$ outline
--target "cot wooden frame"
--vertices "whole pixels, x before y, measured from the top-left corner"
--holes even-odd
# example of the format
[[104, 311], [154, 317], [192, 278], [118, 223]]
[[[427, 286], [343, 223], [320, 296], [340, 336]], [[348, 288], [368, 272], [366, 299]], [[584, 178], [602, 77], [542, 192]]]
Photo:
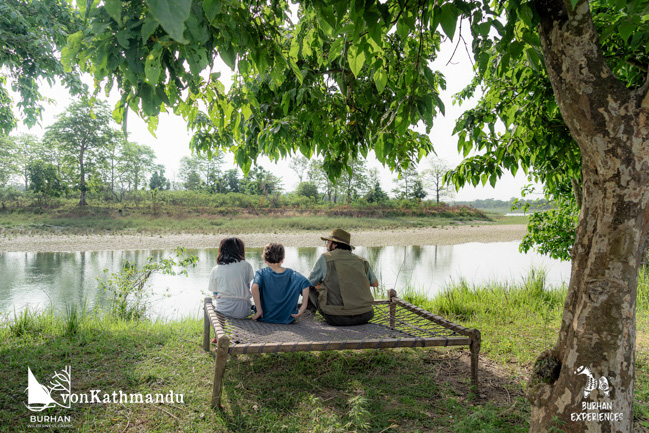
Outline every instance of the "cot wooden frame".
[[478, 359], [481, 342], [481, 334], [479, 330], [466, 328], [438, 316], [413, 305], [397, 297], [395, 290], [389, 290], [388, 300], [375, 300], [374, 305], [389, 304], [390, 328], [394, 328], [396, 307], [402, 308], [462, 336], [415, 338], [392, 338], [357, 340], [296, 342], [267, 342], [259, 344], [230, 345], [230, 339], [225, 330], [225, 318], [215, 312], [211, 296], [204, 299], [204, 320], [203, 349], [209, 353], [210, 347], [210, 327], [214, 330], [217, 342], [216, 347], [215, 365], [211, 404], [212, 409], [220, 407], [222, 391], [222, 385], [228, 354], [253, 354], [287, 352], [337, 350], [386, 349], [406, 347], [455, 346], [468, 345], [471, 353], [471, 382], [477, 391], [478, 383]]

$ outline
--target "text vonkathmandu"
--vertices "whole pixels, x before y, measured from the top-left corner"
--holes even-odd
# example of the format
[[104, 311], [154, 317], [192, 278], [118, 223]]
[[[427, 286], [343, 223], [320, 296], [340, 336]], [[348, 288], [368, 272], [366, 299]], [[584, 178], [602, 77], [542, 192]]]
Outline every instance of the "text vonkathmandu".
[[156, 393], [157, 394], [127, 393], [123, 393], [121, 390], [110, 393], [104, 393], [100, 390], [90, 390], [90, 393], [79, 393], [63, 394], [62, 397], [65, 403], [75, 403], [88, 404], [117, 403], [124, 404], [165, 403], [173, 403], [184, 404], [183, 397], [185, 395], [170, 391], [166, 394]]

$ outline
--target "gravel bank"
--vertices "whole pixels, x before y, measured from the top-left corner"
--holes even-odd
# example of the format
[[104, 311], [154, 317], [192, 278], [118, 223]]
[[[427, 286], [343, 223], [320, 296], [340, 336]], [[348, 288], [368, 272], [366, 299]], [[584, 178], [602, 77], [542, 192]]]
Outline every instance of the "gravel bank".
[[[155, 235], [131, 235], [110, 234], [106, 235], [50, 235], [16, 236], [0, 238], [0, 252], [54, 252], [155, 249], [168, 249], [180, 246], [191, 249], [216, 248], [222, 238], [237, 234], [177, 234]], [[473, 242], [503, 242], [521, 240], [526, 232], [526, 225], [478, 225], [476, 226], [452, 226], [441, 228], [366, 231], [352, 232], [352, 244], [362, 246], [446, 245]], [[280, 242], [286, 246], [303, 247], [321, 246], [323, 243], [319, 237], [329, 234], [309, 231], [286, 233], [259, 233], [236, 235], [244, 240], [247, 247], [262, 247], [269, 242]]]

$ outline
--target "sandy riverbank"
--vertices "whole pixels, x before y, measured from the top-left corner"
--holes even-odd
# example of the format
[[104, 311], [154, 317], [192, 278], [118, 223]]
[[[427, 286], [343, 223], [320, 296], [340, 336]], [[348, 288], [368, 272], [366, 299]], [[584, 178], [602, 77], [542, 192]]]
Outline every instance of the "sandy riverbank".
[[[168, 249], [180, 246], [191, 249], [217, 248], [220, 239], [236, 234], [176, 234], [154, 235], [124, 234], [92, 235], [49, 235], [24, 235], [0, 238], [0, 252], [21, 252], [26, 251], [41, 252], [88, 251], [115, 250], [159, 249]], [[477, 225], [475, 226], [452, 226], [440, 228], [432, 228], [393, 230], [361, 231], [352, 233], [352, 244], [362, 246], [445, 245], [472, 242], [501, 242], [521, 240], [525, 233], [526, 225]], [[243, 239], [247, 247], [262, 247], [269, 242], [282, 242], [285, 246], [304, 247], [322, 246], [320, 237], [328, 234], [311, 231], [300, 231], [288, 233], [259, 233], [236, 235]]]

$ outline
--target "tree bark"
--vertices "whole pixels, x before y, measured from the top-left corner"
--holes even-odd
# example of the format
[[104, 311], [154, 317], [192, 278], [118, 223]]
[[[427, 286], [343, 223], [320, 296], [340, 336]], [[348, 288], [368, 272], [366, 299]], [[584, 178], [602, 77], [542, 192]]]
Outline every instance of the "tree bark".
[[80, 167], [80, 199], [79, 206], [87, 206], [86, 195], [85, 169], [84, 164], [84, 154], [85, 148], [82, 147], [80, 153], [79, 159]]
[[535, 4], [542, 21], [539, 28], [546, 67], [562, 114], [580, 148], [583, 160], [583, 198], [572, 259], [572, 273], [557, 344], [537, 359], [528, 389], [528, 395], [532, 408], [530, 432], [546, 432], [554, 428], [567, 432], [631, 432], [633, 419], [635, 344], [635, 312], [638, 269], [641, 265], [649, 219], [649, 101], [644, 101], [646, 89], [630, 90], [615, 78], [604, 60], [587, 2], [581, 0], [573, 10], [569, 0], [536, 0]]

